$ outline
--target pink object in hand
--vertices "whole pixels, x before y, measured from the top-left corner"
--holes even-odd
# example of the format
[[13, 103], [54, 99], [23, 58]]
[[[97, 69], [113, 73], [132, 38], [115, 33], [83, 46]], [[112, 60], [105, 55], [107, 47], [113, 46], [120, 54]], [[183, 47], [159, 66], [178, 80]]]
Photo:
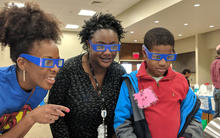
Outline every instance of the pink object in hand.
[[157, 102], [158, 99], [155, 94], [151, 88], [145, 88], [145, 89], [138, 92], [139, 93], [134, 94], [134, 98], [137, 102], [138, 103], [138, 107], [142, 109], [146, 108]]

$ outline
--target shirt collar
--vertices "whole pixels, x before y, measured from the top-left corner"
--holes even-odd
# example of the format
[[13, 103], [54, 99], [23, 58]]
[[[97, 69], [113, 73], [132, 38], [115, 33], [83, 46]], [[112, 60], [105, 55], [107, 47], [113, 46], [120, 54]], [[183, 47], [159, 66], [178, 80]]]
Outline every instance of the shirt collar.
[[[152, 79], [154, 79], [147, 73], [146, 68], [147, 70], [147, 65], [145, 61], [143, 62], [142, 62], [140, 67], [136, 76], [139, 78]], [[167, 72], [163, 79], [171, 79], [175, 77], [176, 73], [176, 72], [173, 71], [171, 67], [169, 67]]]

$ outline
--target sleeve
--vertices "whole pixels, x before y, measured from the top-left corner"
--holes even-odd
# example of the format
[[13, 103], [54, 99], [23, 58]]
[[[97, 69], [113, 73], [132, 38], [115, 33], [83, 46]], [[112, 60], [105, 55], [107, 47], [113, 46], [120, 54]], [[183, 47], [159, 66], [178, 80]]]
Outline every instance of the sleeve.
[[134, 127], [133, 129], [132, 123], [133, 123], [131, 119], [132, 117], [132, 110], [131, 103], [129, 98], [128, 89], [126, 85], [125, 81], [123, 81], [120, 91], [119, 97], [118, 100], [115, 111], [114, 123], [114, 127], [116, 134], [117, 138], [136, 138], [136, 136], [134, 132]]
[[186, 118], [191, 118], [191, 119], [184, 132], [182, 136], [182, 137], [187, 138], [203, 138], [203, 131], [201, 121], [202, 112], [200, 108], [199, 110], [201, 102], [200, 101], [198, 97], [194, 94], [191, 88], [190, 88], [187, 96], [188, 98], [186, 99], [191, 101], [186, 102], [184, 103], [188, 104], [188, 109], [189, 108], [192, 108], [189, 105], [191, 105], [190, 102], [192, 102], [194, 100], [196, 100], [194, 105], [195, 111], [192, 112], [196, 112], [191, 114], [193, 115], [190, 115]]
[[193, 118], [190, 123], [186, 129], [184, 135], [183, 133], [182, 137], [187, 138], [203, 138], [203, 131], [201, 122], [200, 122], [195, 118]]
[[[202, 111], [200, 108], [195, 114], [192, 119], [190, 123], [187, 127], [185, 131], [185, 134], [191, 134], [191, 137], [189, 138], [199, 138], [197, 137], [202, 138], [203, 136], [203, 130], [201, 122]], [[200, 106], [200, 101], [197, 97], [197, 99], [199, 103], [199, 108]]]
[[[65, 93], [68, 89], [68, 86], [70, 86], [70, 81], [68, 73], [69, 73], [67, 68], [65, 65], [58, 73], [56, 77], [56, 79], [55, 83], [49, 93], [48, 103], [53, 104], [61, 105], [66, 106], [64, 100], [65, 102]], [[51, 124], [50, 125], [51, 130], [53, 137], [54, 138], [60, 138], [62, 137], [69, 138], [69, 135], [68, 128], [64, 119], [64, 117], [60, 117], [55, 123]]]

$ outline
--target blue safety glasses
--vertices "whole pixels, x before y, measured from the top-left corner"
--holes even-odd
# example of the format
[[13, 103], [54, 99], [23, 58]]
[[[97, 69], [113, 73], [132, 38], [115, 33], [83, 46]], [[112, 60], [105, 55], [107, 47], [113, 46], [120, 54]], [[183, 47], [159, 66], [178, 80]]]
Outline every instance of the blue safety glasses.
[[159, 61], [163, 59], [165, 59], [165, 61], [175, 61], [177, 56], [177, 54], [164, 54], [152, 53], [147, 49], [145, 45], [141, 46], [143, 47], [147, 55], [150, 60], [155, 60]]
[[42, 58], [37, 57], [27, 54], [20, 54], [19, 58], [20, 57], [22, 57], [35, 64], [41, 67], [46, 68], [53, 68], [55, 65], [59, 68], [63, 67], [64, 63], [64, 59], [58, 59]]
[[99, 52], [104, 52], [108, 49], [110, 49], [108, 50], [112, 52], [116, 51], [120, 51], [120, 44], [93, 44], [90, 39], [89, 42], [92, 47], [94, 51]]

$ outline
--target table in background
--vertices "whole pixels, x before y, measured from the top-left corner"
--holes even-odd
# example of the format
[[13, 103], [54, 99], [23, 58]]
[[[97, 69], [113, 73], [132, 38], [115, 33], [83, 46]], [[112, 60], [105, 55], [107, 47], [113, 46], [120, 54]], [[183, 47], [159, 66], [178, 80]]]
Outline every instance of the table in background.
[[202, 111], [203, 112], [202, 119], [206, 119], [208, 123], [209, 122], [212, 120], [213, 115], [215, 112], [215, 104], [213, 96], [198, 96], [201, 102], [201, 104], [200, 108]]

